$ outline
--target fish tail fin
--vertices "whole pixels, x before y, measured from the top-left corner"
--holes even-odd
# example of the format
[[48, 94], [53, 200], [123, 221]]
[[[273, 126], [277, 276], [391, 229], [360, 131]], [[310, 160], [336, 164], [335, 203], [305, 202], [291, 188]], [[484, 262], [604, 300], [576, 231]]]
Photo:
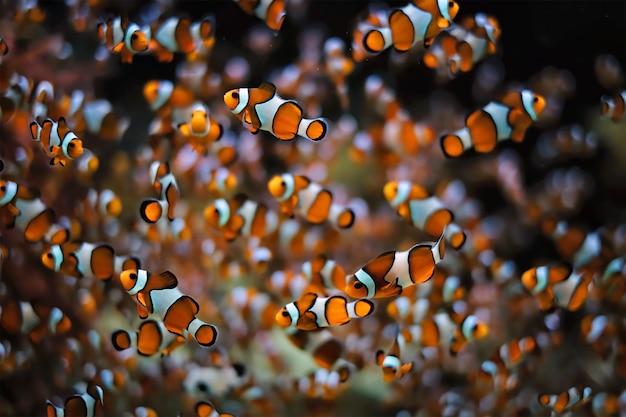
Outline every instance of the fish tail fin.
[[374, 310], [374, 305], [372, 301], [368, 299], [361, 299], [348, 304], [348, 314], [350, 318], [363, 318], [369, 316]]
[[188, 328], [189, 333], [191, 333], [195, 340], [203, 347], [209, 347], [214, 344], [217, 339], [218, 333], [217, 328], [210, 324], [206, 323], [199, 319], [194, 318], [189, 325]]
[[445, 157], [450, 158], [459, 157], [465, 152], [473, 146], [472, 143], [469, 129], [465, 128], [460, 130], [459, 130], [454, 133], [441, 136], [440, 141], [440, 145]]
[[341, 229], [346, 229], [352, 227], [355, 220], [355, 215], [353, 210], [336, 204], [332, 204], [329, 213], [328, 217], [331, 222], [336, 226]]
[[305, 137], [310, 140], [314, 141], [318, 141], [324, 139], [329, 129], [329, 121], [323, 118], [313, 119], [308, 119], [302, 118], [298, 127], [298, 135]]

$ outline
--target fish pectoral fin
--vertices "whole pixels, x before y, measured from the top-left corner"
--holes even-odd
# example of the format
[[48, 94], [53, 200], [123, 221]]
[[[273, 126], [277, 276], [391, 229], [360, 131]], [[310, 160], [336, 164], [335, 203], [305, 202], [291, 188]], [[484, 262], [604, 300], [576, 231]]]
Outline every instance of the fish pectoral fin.
[[402, 293], [402, 287], [398, 286], [398, 279], [396, 276], [396, 279], [392, 282], [390, 282], [378, 290], [377, 289], [377, 294], [379, 293], [386, 297], [390, 297], [394, 296], [399, 295]]
[[378, 366], [382, 366], [384, 358], [385, 358], [385, 352], [381, 349], [379, 349], [376, 353], [375, 357], [376, 361], [376, 363]]
[[148, 317], [149, 313], [148, 309], [144, 306], [140, 304], [137, 304], [137, 309], [138, 315], [141, 319], [145, 319]]
[[308, 331], [315, 330], [318, 328], [316, 315], [312, 312], [308, 311], [302, 315], [303, 320], [299, 320], [298, 324], [298, 328], [302, 330]]

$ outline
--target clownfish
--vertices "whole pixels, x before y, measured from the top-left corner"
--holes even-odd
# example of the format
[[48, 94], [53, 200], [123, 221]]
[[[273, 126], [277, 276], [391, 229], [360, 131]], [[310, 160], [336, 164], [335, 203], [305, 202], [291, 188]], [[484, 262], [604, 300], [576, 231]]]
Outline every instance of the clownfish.
[[205, 208], [204, 214], [206, 222], [212, 226], [221, 230], [227, 240], [233, 240], [240, 235], [261, 238], [272, 233], [277, 229], [278, 219], [275, 212], [269, 210], [265, 204], [256, 202], [249, 199], [243, 194], [239, 194], [227, 200], [222, 198], [216, 200], [210, 205]]
[[453, 321], [448, 313], [442, 312], [425, 318], [421, 323], [405, 327], [401, 332], [402, 336], [407, 343], [413, 342], [418, 344], [422, 347], [437, 347], [441, 345], [447, 345], [451, 355], [457, 355], [467, 343], [473, 341], [483, 338], [488, 334], [489, 330], [488, 326], [473, 315], [468, 315], [457, 320], [458, 322]]
[[567, 411], [571, 411], [581, 407], [592, 399], [592, 389], [589, 387], [583, 387], [582, 389], [578, 387], [571, 387], [566, 391], [559, 394], [548, 394], [544, 393], [538, 395], [538, 400], [541, 405], [550, 409], [557, 413], [561, 413]]
[[101, 41], [111, 52], [121, 54], [121, 63], [132, 63], [133, 56], [138, 53], [142, 53], [148, 51], [151, 35], [151, 30], [149, 26], [141, 27], [137, 24], [118, 17], [114, 19], [110, 19], [106, 22], [98, 22], [97, 29], [98, 36]]
[[71, 95], [73, 100], [78, 101], [71, 106], [80, 106], [75, 109], [73, 118], [75, 131], [81, 133], [86, 131], [97, 135], [104, 140], [113, 141], [120, 140], [130, 125], [130, 118], [118, 116], [113, 110], [113, 106], [108, 100], [100, 99], [84, 102], [84, 96], [81, 91], [80, 93]]
[[324, 188], [318, 184], [311, 181], [307, 176], [288, 174], [289, 173], [275, 176], [268, 182], [268, 188], [270, 192], [281, 204], [281, 211], [291, 217], [295, 209], [310, 222], [316, 224], [329, 220], [332, 224], [341, 229], [350, 228], [353, 224], [355, 220], [355, 214], [352, 210], [333, 203], [333, 196], [330, 190]]
[[1, 37], [0, 38], [0, 56], [8, 55], [9, 49], [7, 42]]
[[362, 61], [369, 56], [373, 56], [389, 48], [393, 45], [391, 31], [388, 25], [388, 21], [389, 9], [383, 4], [371, 3], [364, 17], [359, 20], [353, 32], [352, 51], [352, 57], [357, 62]]
[[227, 299], [228, 303], [234, 310], [238, 312], [247, 324], [258, 323], [259, 327], [265, 329], [269, 329], [273, 323], [275, 313], [279, 306], [271, 299], [269, 295], [253, 288], [241, 287], [236, 287], [230, 291]]
[[480, 367], [477, 371], [476, 377], [481, 380], [489, 382], [493, 388], [500, 384], [510, 388], [514, 380], [507, 378], [511, 373], [520, 363], [537, 349], [537, 342], [535, 338], [530, 336], [519, 339], [514, 339], [501, 345], [493, 354], [490, 359], [481, 363]]
[[309, 398], [317, 398], [327, 400], [332, 400], [336, 398], [340, 391], [341, 385], [346, 382], [355, 371], [355, 365], [345, 360], [339, 360], [335, 366], [331, 369], [325, 368], [318, 369], [305, 376], [295, 379], [292, 386], [293, 390], [304, 394]]
[[601, 97], [601, 111], [602, 117], [607, 118], [611, 118], [613, 122], [619, 122], [624, 117], [626, 106], [626, 90], [622, 91], [623, 92], [616, 93], [612, 96], [607, 96], [605, 95]]
[[161, 356], [167, 356], [186, 341], [179, 335], [175, 335], [167, 331], [163, 322], [155, 320], [147, 320], [141, 323], [137, 332], [130, 332], [123, 330], [117, 330], [111, 336], [113, 347], [118, 351], [122, 351], [134, 347], [139, 355], [146, 356], [151, 356], [161, 352]]
[[443, 232], [446, 240], [451, 244], [454, 249], [460, 249], [466, 241], [466, 233], [457, 225], [453, 223], [454, 215], [449, 209], [445, 207], [441, 200], [435, 196], [429, 196], [425, 189], [408, 181], [391, 181], [386, 183], [383, 189], [383, 193], [386, 199], [392, 207], [396, 210], [397, 214], [417, 228], [426, 232], [434, 236], [440, 236]]
[[602, 297], [612, 303], [619, 303], [626, 293], [626, 256], [622, 256], [614, 259], [609, 262], [600, 276], [597, 276], [596, 289], [600, 290]]
[[195, 150], [202, 155], [207, 155], [209, 151], [208, 147], [214, 142], [220, 139], [223, 133], [223, 127], [209, 113], [208, 107], [202, 103], [198, 103], [191, 108], [191, 117], [189, 122], [178, 124], [178, 131], [186, 138], [187, 138]]
[[335, 37], [326, 40], [323, 48], [325, 57], [325, 71], [335, 86], [337, 91], [342, 108], [347, 109], [349, 105], [348, 92], [347, 87], [346, 78], [354, 69], [354, 62], [344, 54], [345, 44], [342, 39]]
[[194, 410], [197, 416], [198, 417], [235, 417], [231, 414], [227, 413], [219, 413], [213, 405], [212, 403], [206, 400], [198, 401], [194, 406]]
[[264, 82], [257, 88], [241, 88], [228, 91], [224, 96], [224, 102], [228, 107], [242, 122], [244, 127], [254, 134], [262, 130], [269, 132], [281, 140], [292, 140], [298, 135], [313, 141], [323, 140], [329, 129], [328, 121], [324, 118], [310, 119], [303, 118], [303, 110], [296, 101], [283, 99], [277, 95], [276, 88], [272, 83]]
[[159, 115], [168, 114], [173, 107], [178, 108], [190, 106], [195, 101], [195, 96], [193, 92], [184, 87], [174, 85], [174, 83], [168, 80], [151, 80], [144, 85], [143, 92], [144, 96], [148, 103], [151, 109]]
[[541, 310], [547, 310], [553, 307], [558, 306], [573, 311], [579, 309], [586, 300], [591, 283], [592, 278], [591, 274], [581, 273], [573, 270], [571, 266], [567, 264], [556, 264], [552, 265], [545, 265], [529, 269], [522, 274], [521, 281], [525, 288], [532, 293], [537, 300]]
[[90, 189], [84, 199], [77, 204], [75, 212], [87, 225], [92, 226], [119, 216], [122, 209], [121, 198], [108, 188], [99, 192], [94, 189]]
[[236, 175], [227, 168], [223, 167], [219, 167], [210, 171], [210, 177], [206, 184], [208, 189], [212, 194], [217, 196], [221, 196], [228, 193], [236, 188], [238, 184], [238, 180]]
[[333, 260], [329, 259], [324, 255], [321, 254], [316, 256], [313, 260], [303, 263], [302, 270], [308, 282], [314, 285], [329, 289], [336, 289], [343, 290], [345, 287], [347, 274], [344, 269]]
[[190, 333], [202, 347], [208, 347], [214, 344], [217, 339], [218, 333], [217, 329], [214, 325], [206, 323], [195, 317], [199, 311], [199, 306], [196, 300], [189, 296], [181, 293], [177, 288], [178, 284], [176, 276], [168, 271], [158, 274], [154, 274], [142, 269], [133, 268], [125, 270], [120, 274], [120, 280], [124, 288], [136, 301], [140, 318], [147, 318], [150, 313], [161, 318], [166, 329], [170, 332], [185, 338]]
[[302, 330], [315, 330], [323, 327], [338, 326], [348, 323], [352, 319], [361, 318], [369, 316], [374, 311], [374, 305], [370, 300], [360, 299], [349, 303], [345, 297], [338, 295], [326, 298], [323, 298], [313, 293], [307, 293], [296, 301], [288, 304], [281, 309], [275, 316], [275, 320], [278, 325], [283, 328], [296, 328]]
[[79, 139], [74, 132], [70, 130], [66, 123], [65, 119], [61, 116], [56, 122], [51, 119], [44, 120], [41, 125], [36, 121], [30, 122], [30, 130], [33, 140], [40, 142], [42, 148], [46, 154], [52, 158], [50, 162], [51, 165], [59, 164], [64, 167], [68, 159], [74, 159], [80, 157], [83, 153], [83, 147], [82, 140]]
[[329, 330], [325, 329], [318, 332], [310, 332], [296, 329], [292, 332], [287, 332], [288, 339], [298, 348], [309, 353], [317, 365], [326, 369], [331, 369], [336, 362], [340, 359], [344, 351], [344, 345], [342, 341], [334, 336]]
[[62, 334], [68, 332], [72, 327], [70, 319], [58, 307], [50, 307], [38, 301], [25, 302], [21, 301], [9, 300], [0, 307], [0, 326], [7, 332], [12, 334], [21, 333], [28, 336], [32, 342], [37, 343], [42, 340], [46, 332], [54, 334]]
[[86, 242], [69, 242], [59, 245], [51, 245], [41, 256], [42, 263], [49, 269], [78, 278], [89, 277], [95, 277], [104, 281], [111, 279], [115, 273], [118, 273], [125, 269], [139, 267], [140, 263], [139, 259], [132, 256], [126, 257], [120, 256], [116, 256], [114, 250], [110, 245], [102, 243], [95, 244]]
[[12, 228], [16, 226], [22, 230], [24, 234], [24, 238], [29, 242], [36, 242], [42, 240], [46, 235], [55, 221], [55, 215], [53, 210], [45, 205], [38, 197], [39, 193], [36, 189], [21, 186], [12, 181], [0, 180], [0, 211], [5, 227]]
[[[150, 165], [150, 175], [153, 187], [158, 195], [158, 199], [154, 198], [150, 198], [143, 201], [140, 206], [140, 214], [143, 220], [148, 223], [156, 223], [161, 217], [164, 212], [167, 212], [167, 216], [170, 221], [174, 220], [174, 212], [179, 196], [179, 188], [176, 179], [172, 173], [168, 162], [162, 163], [155, 161]], [[167, 209], [162, 208], [167, 204]]]
[[390, 251], [382, 254], [373, 259], [348, 278], [344, 291], [352, 298], [385, 298], [400, 295], [404, 288], [422, 283], [430, 279], [434, 276], [436, 265], [444, 258], [444, 251], [443, 234], [435, 243], [419, 243], [405, 251]]
[[516, 142], [522, 142], [526, 131], [544, 110], [546, 102], [544, 97], [529, 90], [523, 90], [518, 92], [507, 93], [500, 102], [492, 101], [484, 107], [469, 114], [465, 120], [465, 127], [453, 133], [441, 136], [440, 143], [443, 152], [446, 157], [458, 157], [472, 148], [481, 153], [487, 153], [493, 150], [498, 142], [510, 139]]
[[65, 403], [63, 407], [58, 407], [48, 400], [46, 402], [46, 409], [47, 417], [68, 417], [72, 416], [83, 417], [95, 417], [99, 402], [102, 407], [104, 393], [101, 387], [92, 383], [88, 383], [85, 393], [74, 395], [66, 399]]
[[383, 369], [383, 380], [386, 382], [391, 382], [396, 379], [400, 379], [414, 368], [414, 362], [402, 363], [400, 356], [400, 343], [404, 344], [404, 338], [399, 334], [395, 339], [387, 354], [381, 349], [376, 352], [376, 364]]
[[254, 15], [263, 20], [268, 27], [277, 32], [281, 27], [286, 16], [284, 0], [234, 0], [243, 11], [250, 15]]
[[212, 16], [208, 16], [199, 22], [191, 22], [188, 18], [174, 17], [170, 17], [160, 24], [157, 29], [153, 30], [154, 35], [150, 43], [151, 52], [156, 53], [158, 60], [162, 62], [169, 62], [173, 60], [174, 53], [178, 52], [189, 54], [195, 52], [199, 43], [205, 45], [210, 45], [210, 40], [214, 39], [215, 25], [215, 21]]

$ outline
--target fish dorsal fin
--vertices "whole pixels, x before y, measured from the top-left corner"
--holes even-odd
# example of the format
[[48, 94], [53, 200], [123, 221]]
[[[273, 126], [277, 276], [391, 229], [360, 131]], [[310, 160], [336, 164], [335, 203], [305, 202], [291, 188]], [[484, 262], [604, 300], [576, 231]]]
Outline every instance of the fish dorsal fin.
[[177, 287], [178, 283], [176, 276], [170, 271], [165, 271], [159, 274], [159, 276], [164, 280], [162, 281], [164, 285], [163, 289], [171, 289]]
[[315, 302], [318, 297], [315, 293], [310, 292], [305, 294], [298, 300], [298, 310], [299, 308], [301, 314], [303, 314], [313, 306]]
[[262, 82], [259, 86], [258, 88], [264, 90], [268, 91], [272, 93], [272, 95], [276, 93], [276, 88], [274, 84], [267, 82]]
[[385, 358], [385, 352], [381, 349], [379, 349], [376, 353], [376, 363], [378, 366], [382, 366], [384, 358]]

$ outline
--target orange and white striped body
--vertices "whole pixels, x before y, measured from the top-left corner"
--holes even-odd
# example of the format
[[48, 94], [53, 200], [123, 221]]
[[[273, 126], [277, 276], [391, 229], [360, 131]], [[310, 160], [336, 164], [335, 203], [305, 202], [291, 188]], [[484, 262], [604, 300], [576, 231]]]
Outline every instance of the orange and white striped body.
[[115, 331], [111, 336], [113, 346], [116, 350], [120, 351], [132, 348], [136, 348], [138, 354], [145, 356], [151, 356], [159, 353], [163, 356], [169, 355], [172, 351], [185, 342], [184, 338], [178, 335], [173, 334], [167, 330], [163, 322], [156, 320], [146, 320], [141, 323], [137, 332], [130, 332], [123, 330]]
[[102, 406], [104, 393], [101, 387], [92, 383], [88, 383], [85, 393], [80, 394], [76, 394], [66, 399], [63, 407], [58, 407], [48, 400], [46, 402], [46, 413], [47, 417], [64, 417], [68, 416], [87, 417], [95, 417], [97, 413], [98, 403], [100, 403], [100, 409]]
[[621, 121], [626, 113], [626, 90], [625, 90], [610, 96], [601, 96], [601, 108], [602, 116], [606, 118], [610, 117], [612, 121], [617, 123]]
[[34, 141], [40, 142], [45, 154], [53, 158], [50, 162], [51, 165], [61, 164], [63, 167], [68, 160], [75, 159], [82, 155], [83, 151], [83, 147], [82, 140], [79, 139], [74, 132], [70, 130], [66, 123], [65, 119], [61, 117], [56, 122], [51, 119], [44, 120], [41, 125], [36, 121], [31, 122], [30, 127], [31, 135]]
[[242, 10], [251, 15], [254, 15], [263, 20], [268, 27], [277, 32], [281, 27], [286, 16], [284, 0], [234, 0]]
[[327, 120], [322, 118], [312, 119], [303, 118], [303, 110], [295, 100], [285, 100], [278, 96], [276, 88], [273, 84], [264, 82], [257, 88], [241, 88], [228, 91], [224, 96], [224, 101], [228, 107], [242, 122], [244, 127], [253, 133], [263, 130], [269, 132], [281, 140], [292, 140], [297, 136], [301, 136], [313, 141], [322, 140], [328, 132], [329, 124]]

